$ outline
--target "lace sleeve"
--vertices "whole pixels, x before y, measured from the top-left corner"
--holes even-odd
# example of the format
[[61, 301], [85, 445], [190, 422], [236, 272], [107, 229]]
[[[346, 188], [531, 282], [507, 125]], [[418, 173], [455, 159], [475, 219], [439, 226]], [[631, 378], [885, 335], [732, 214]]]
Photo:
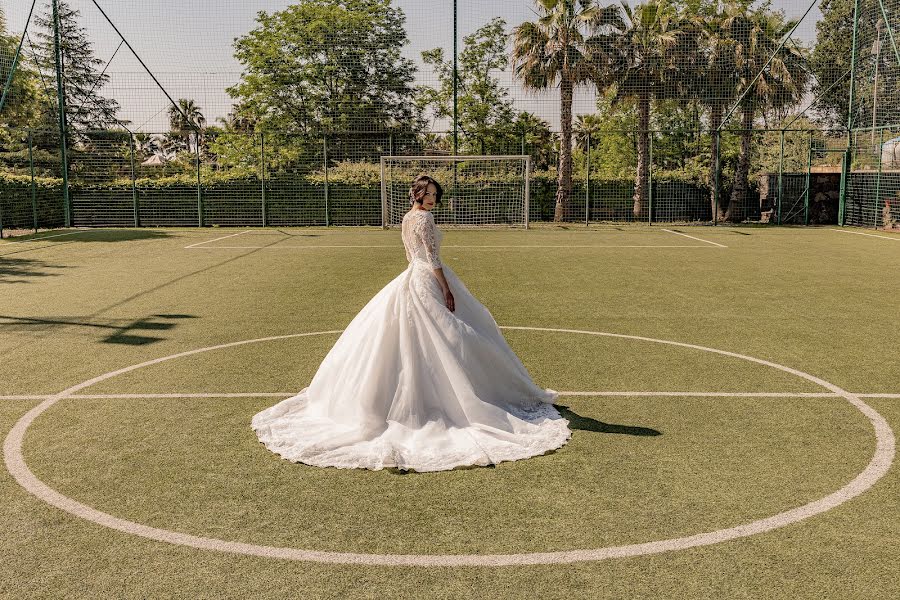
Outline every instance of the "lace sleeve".
[[434, 269], [442, 268], [442, 267], [435, 239], [435, 228], [434, 215], [427, 211], [424, 216], [417, 221], [415, 231], [421, 240], [430, 266]]

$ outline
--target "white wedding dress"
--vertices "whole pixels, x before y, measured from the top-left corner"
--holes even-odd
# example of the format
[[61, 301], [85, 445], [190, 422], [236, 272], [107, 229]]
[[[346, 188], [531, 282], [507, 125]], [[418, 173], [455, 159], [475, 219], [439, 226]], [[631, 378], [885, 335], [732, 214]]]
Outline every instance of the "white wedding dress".
[[[486, 465], [540, 455], [564, 445], [571, 435], [567, 422], [552, 404], [559, 393], [537, 386], [505, 340], [490, 312], [470, 293], [450, 267], [439, 260], [441, 235], [429, 210], [417, 209], [404, 215], [401, 234], [410, 266], [379, 291], [353, 319], [322, 361], [308, 388], [252, 416], [252, 426], [262, 444], [285, 459], [310, 465], [379, 470], [386, 467], [420, 471], [438, 471], [466, 465]], [[448, 309], [434, 269], [441, 266], [455, 300], [455, 313]]]

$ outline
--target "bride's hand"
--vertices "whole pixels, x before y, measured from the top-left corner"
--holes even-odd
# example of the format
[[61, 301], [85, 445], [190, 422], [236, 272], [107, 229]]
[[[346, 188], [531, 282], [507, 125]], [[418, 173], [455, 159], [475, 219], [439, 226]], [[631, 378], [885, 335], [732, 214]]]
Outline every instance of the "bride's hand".
[[455, 311], [455, 303], [454, 298], [450, 290], [448, 289], [444, 292], [445, 298], [445, 302], [447, 307], [451, 312]]

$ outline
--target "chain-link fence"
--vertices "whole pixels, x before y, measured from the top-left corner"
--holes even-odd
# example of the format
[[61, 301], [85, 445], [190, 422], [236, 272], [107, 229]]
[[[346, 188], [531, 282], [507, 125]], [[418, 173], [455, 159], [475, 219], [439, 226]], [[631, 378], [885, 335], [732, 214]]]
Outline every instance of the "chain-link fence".
[[778, 0], [774, 2], [649, 0], [631, 5], [596, 2], [535, 3], [530, 0], [302, 0], [206, 1], [183, 5], [101, 0], [0, 0], [0, 227], [19, 229], [61, 226], [152, 226], [381, 225], [379, 157], [387, 155], [530, 155], [530, 221], [743, 222], [885, 226], [897, 219], [900, 131], [900, 54], [897, 50], [900, 0]]

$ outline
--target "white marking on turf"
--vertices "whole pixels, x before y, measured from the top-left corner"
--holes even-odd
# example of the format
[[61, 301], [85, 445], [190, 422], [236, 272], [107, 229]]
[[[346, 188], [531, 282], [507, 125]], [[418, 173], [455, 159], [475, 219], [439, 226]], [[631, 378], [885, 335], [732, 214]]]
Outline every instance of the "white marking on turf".
[[716, 246], [722, 248], [727, 248], [727, 246], [714, 242], [696, 237], [676, 231], [668, 229], [663, 228], [662, 231], [682, 236], [699, 241]]
[[828, 511], [865, 492], [887, 473], [894, 459], [896, 442], [893, 432], [883, 417], [856, 396], [829, 382], [804, 372], [768, 361], [728, 351], [691, 344], [632, 335], [580, 330], [532, 327], [500, 326], [506, 329], [582, 334], [650, 342], [705, 351], [741, 359], [787, 372], [817, 384], [844, 398], [865, 415], [873, 426], [876, 442], [874, 454], [865, 469], [846, 485], [825, 497], [787, 511], [741, 525], [684, 537], [602, 548], [510, 554], [461, 554], [439, 555], [404, 554], [374, 554], [319, 551], [251, 544], [192, 535], [153, 527], [119, 518], [81, 503], [54, 490], [37, 478], [27, 465], [22, 450], [25, 432], [36, 418], [58, 401], [99, 382], [144, 367], [202, 352], [273, 340], [338, 333], [342, 331], [311, 332], [240, 341], [187, 351], [122, 368], [78, 384], [52, 396], [26, 413], [11, 429], [4, 442], [4, 459], [8, 471], [23, 488], [44, 501], [73, 515], [116, 530], [150, 539], [201, 549], [264, 557], [327, 563], [396, 566], [496, 566], [582, 562], [653, 554], [713, 544], [770, 531]]
[[[614, 397], [695, 397], [728, 398], [831, 398], [841, 397], [840, 394], [829, 392], [707, 392], [685, 391], [558, 391], [559, 396]], [[269, 397], [291, 397], [298, 392], [255, 392], [233, 393], [201, 393], [185, 392], [183, 393], [131, 393], [109, 394], [73, 394], [66, 397], [74, 399], [167, 399], [190, 398], [246, 398]], [[53, 393], [43, 395], [0, 395], [0, 400], [43, 400], [53, 397]], [[858, 398], [891, 399], [900, 399], [900, 393], [851, 393]]]
[[896, 237], [867, 233], [856, 231], [837, 229], [831, 228], [831, 231], [853, 234], [883, 239], [887, 239], [895, 241], [900, 241], [900, 237]]
[[190, 249], [198, 247], [202, 244], [206, 244], [214, 242], [220, 240], [234, 237], [242, 235], [250, 232], [254, 230], [248, 230], [224, 236], [210, 240], [201, 241], [184, 247], [184, 249]]
[[[442, 245], [441, 248], [486, 249], [546, 248], [561, 248], [566, 249], [579, 248], [615, 249], [620, 248], [672, 248], [705, 249], [709, 246], [687, 245]], [[185, 248], [210, 250], [227, 249], [268, 249], [275, 250], [298, 249], [333, 248], [397, 248], [397, 245], [302, 245], [250, 246], [198, 246], [194, 245]]]

